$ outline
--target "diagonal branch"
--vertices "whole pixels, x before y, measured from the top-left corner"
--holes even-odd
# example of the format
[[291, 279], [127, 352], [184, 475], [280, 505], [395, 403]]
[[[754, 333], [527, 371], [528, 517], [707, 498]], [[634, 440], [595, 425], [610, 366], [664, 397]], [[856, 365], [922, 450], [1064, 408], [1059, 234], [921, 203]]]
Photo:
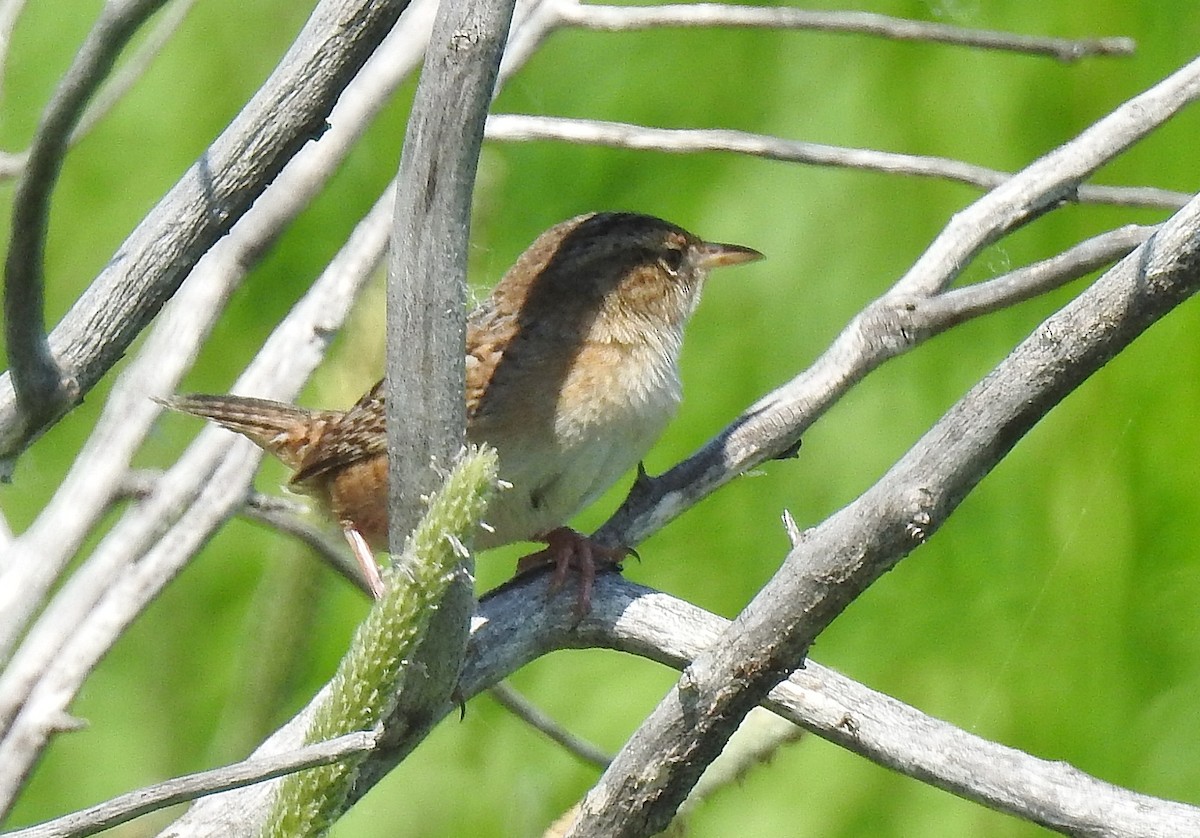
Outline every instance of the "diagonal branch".
[[175, 778], [119, 796], [98, 805], [31, 827], [7, 833], [12, 838], [83, 838], [114, 827], [149, 813], [203, 796], [263, 782], [306, 769], [326, 765], [369, 752], [376, 744], [376, 735], [366, 731], [352, 733], [309, 745], [275, 756], [249, 759], [239, 763]]
[[115, 257], [49, 336], [50, 353], [64, 380], [72, 381], [70, 398], [45, 415], [30, 417], [17, 404], [10, 376], [0, 377], [0, 476], [11, 472], [16, 455], [80, 400], [118, 359], [176, 289], [202, 255], [241, 217], [288, 161], [308, 142], [322, 135], [335, 100], [394, 25], [409, 0], [322, 0], [278, 68], [242, 111], [121, 246]]
[[500, 682], [491, 687], [490, 694], [498, 703], [526, 724], [561, 746], [571, 754], [584, 761], [602, 768], [609, 764], [611, 757], [596, 745], [570, 732], [506, 682]]
[[802, 662], [812, 641], [838, 614], [877, 578], [932, 535], [970, 491], [1041, 417], [1157, 320], [1200, 289], [1200, 197], [1175, 215], [1152, 237], [1026, 339], [993, 372], [958, 402], [884, 477], [857, 500], [802, 536], [780, 569], [712, 648], [694, 660], [674, 687], [617, 756], [585, 801], [569, 836], [642, 836], [665, 828], [707, 764], [713, 760], [746, 713]]
[[[295, 539], [311, 549], [317, 557], [348, 582], [370, 597], [371, 591], [354, 558], [347, 553], [345, 541], [330, 534], [327, 529], [310, 522], [307, 504], [284, 497], [265, 494], [251, 490], [246, 496], [238, 514]], [[119, 493], [122, 498], [142, 500], [152, 497], [163, 476], [162, 472], [149, 469], [139, 469], [128, 474], [119, 486]]]
[[1200, 96], [1200, 57], [1187, 64], [1151, 88], [1122, 104], [1069, 142], [1052, 151], [955, 216], [895, 287], [892, 293], [930, 295], [947, 287], [986, 246], [1074, 196], [1083, 180], [1148, 135]]

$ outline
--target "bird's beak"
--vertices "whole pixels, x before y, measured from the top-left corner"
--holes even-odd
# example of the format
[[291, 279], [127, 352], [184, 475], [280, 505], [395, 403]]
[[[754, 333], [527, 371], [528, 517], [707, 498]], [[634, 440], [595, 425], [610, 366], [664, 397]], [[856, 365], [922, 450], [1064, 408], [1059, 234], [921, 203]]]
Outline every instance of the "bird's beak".
[[758, 260], [764, 258], [763, 254], [751, 248], [738, 245], [706, 242], [702, 242], [697, 248], [698, 252], [697, 264], [703, 269], [707, 270], [716, 267], [734, 265]]

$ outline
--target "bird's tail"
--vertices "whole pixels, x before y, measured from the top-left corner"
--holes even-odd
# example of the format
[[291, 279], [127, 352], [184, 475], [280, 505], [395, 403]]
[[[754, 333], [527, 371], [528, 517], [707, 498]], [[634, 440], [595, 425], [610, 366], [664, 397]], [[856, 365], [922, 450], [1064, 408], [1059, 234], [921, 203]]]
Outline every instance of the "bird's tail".
[[184, 394], [155, 400], [169, 409], [202, 417], [243, 435], [293, 469], [298, 468], [309, 450], [318, 440], [329, 423], [340, 414], [330, 411], [316, 411], [277, 401], [229, 395]]

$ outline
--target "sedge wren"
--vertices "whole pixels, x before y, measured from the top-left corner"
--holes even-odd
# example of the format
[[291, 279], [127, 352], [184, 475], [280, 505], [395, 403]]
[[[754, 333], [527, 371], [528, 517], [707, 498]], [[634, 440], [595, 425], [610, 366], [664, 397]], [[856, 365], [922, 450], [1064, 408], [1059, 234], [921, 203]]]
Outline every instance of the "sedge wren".
[[[546, 542], [546, 549], [521, 559], [519, 569], [553, 562], [557, 586], [571, 565], [582, 573], [578, 608], [586, 612], [596, 560], [617, 563], [629, 550], [601, 547], [565, 524], [642, 459], [674, 413], [681, 397], [678, 363], [684, 326], [697, 305], [709, 269], [761, 259], [762, 254], [748, 247], [706, 242], [679, 227], [655, 217], [629, 213], [591, 213], [562, 222], [540, 235], [468, 317], [466, 344], [466, 405], [468, 441], [491, 445], [499, 454], [499, 476], [511, 485], [493, 498], [475, 542], [480, 549], [526, 540]], [[384, 389], [381, 381], [347, 411], [311, 410], [283, 403], [235, 396], [189, 395], [163, 400], [167, 407], [205, 417], [244, 435], [294, 469], [290, 484], [320, 500], [343, 530], [376, 597], [383, 587], [371, 549], [386, 548], [388, 492]]]

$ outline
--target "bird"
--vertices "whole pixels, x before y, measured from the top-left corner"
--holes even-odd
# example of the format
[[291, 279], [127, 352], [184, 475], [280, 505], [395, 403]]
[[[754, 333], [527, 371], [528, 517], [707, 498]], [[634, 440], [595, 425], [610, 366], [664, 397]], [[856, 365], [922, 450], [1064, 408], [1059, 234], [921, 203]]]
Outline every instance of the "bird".
[[[547, 547], [518, 561], [518, 573], [545, 564], [555, 567], [550, 590], [558, 588], [571, 567], [581, 573], [577, 610], [586, 614], [597, 564], [618, 564], [631, 550], [600, 545], [567, 526], [570, 519], [640, 462], [676, 412], [682, 397], [679, 364], [684, 328], [695, 310], [710, 269], [763, 259], [761, 252], [745, 246], [705, 241], [669, 221], [631, 211], [582, 214], [549, 228], [534, 240], [467, 319], [465, 392], [468, 442], [494, 447], [506, 488], [493, 496], [473, 544], [480, 550], [520, 541], [543, 542]], [[201, 416], [249, 438], [293, 470], [289, 486], [315, 497], [340, 526], [376, 598], [385, 588], [372, 551], [388, 547], [388, 471], [384, 381], [380, 381], [347, 410], [315, 410], [280, 402], [230, 395], [180, 395], [160, 400], [169, 409]]]

